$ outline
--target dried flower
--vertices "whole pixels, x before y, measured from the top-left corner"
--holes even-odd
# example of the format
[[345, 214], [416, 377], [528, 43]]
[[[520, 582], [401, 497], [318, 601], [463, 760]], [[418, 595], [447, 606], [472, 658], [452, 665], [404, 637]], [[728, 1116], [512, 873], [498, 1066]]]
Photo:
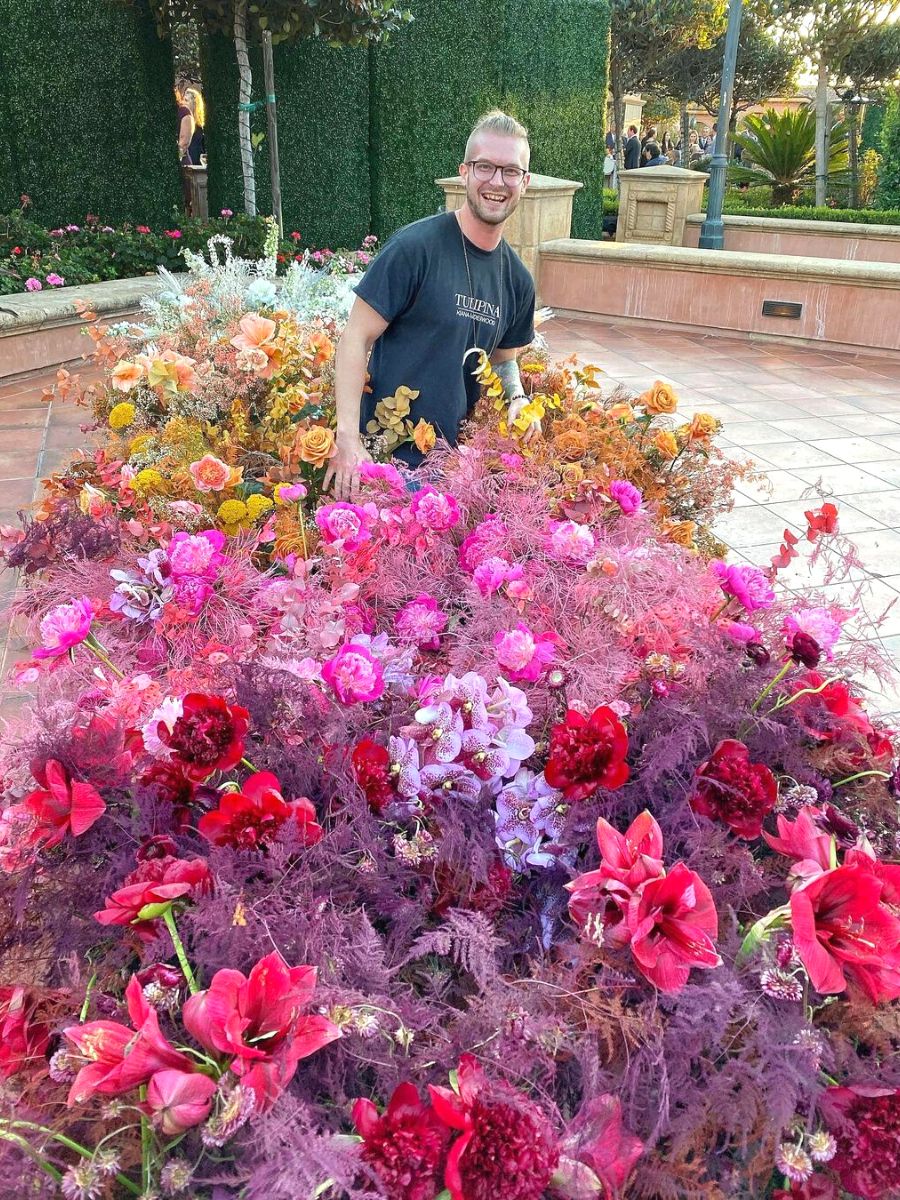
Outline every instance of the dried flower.
[[805, 1182], [813, 1172], [813, 1164], [810, 1157], [801, 1145], [790, 1143], [782, 1143], [777, 1151], [775, 1159], [775, 1166], [787, 1179], [793, 1182]]

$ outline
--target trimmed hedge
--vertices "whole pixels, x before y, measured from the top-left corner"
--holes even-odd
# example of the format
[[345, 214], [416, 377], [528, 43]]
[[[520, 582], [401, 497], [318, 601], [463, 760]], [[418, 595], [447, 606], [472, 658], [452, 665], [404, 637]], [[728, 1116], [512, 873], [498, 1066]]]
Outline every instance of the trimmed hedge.
[[[289, 47], [281, 44], [274, 49], [283, 211], [286, 232], [300, 231], [304, 245], [356, 246], [370, 230], [370, 181], [368, 147], [368, 62], [365, 48], [332, 48], [311, 40]], [[202, 52], [207, 121], [209, 208], [212, 217], [225, 206], [239, 213], [243, 208], [243, 192], [237, 136], [237, 73], [233, 42], [223, 36], [206, 39]], [[264, 139], [255, 154], [258, 212], [271, 212], [268, 141]], [[256, 47], [251, 52], [255, 99], [263, 94], [262, 55]], [[251, 115], [252, 132], [266, 133], [265, 110], [257, 109]]]
[[726, 215], [814, 221], [831, 221], [847, 223], [900, 225], [900, 210], [847, 209], [824, 207], [787, 206], [771, 208], [756, 208], [732, 207], [726, 204], [724, 210]]
[[146, 0], [135, 0], [131, 7], [108, 0], [74, 4], [69, 0], [0, 0], [0, 209], [11, 207], [23, 192], [31, 197], [35, 217], [51, 223], [80, 222], [87, 212], [102, 213], [106, 220], [164, 221], [181, 203], [171, 47], [157, 38]]

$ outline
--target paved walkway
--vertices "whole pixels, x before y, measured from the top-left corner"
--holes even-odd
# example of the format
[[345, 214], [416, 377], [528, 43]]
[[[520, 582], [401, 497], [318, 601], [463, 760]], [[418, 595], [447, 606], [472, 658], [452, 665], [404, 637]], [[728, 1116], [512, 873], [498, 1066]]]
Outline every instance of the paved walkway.
[[[865, 575], [865, 591], [857, 604], [875, 619], [894, 601], [898, 603], [876, 625], [860, 620], [856, 637], [879, 640], [900, 666], [900, 361], [827, 352], [803, 347], [725, 339], [596, 321], [556, 318], [543, 329], [553, 352], [562, 357], [574, 353], [601, 366], [609, 378], [638, 393], [658, 378], [673, 384], [679, 395], [682, 414], [708, 411], [723, 421], [721, 443], [731, 455], [754, 462], [767, 477], [768, 484], [740, 484], [735, 509], [723, 519], [717, 531], [737, 557], [764, 564], [776, 550], [785, 525], [800, 530], [817, 483], [839, 503], [841, 530], [854, 538], [867, 571], [854, 571], [855, 580]], [[17, 509], [33, 501], [39, 480], [62, 467], [74, 448], [91, 442], [78, 428], [90, 415], [71, 406], [41, 401], [42, 390], [54, 381], [55, 372], [0, 386], [0, 523], [14, 523]], [[820, 582], [801, 563], [783, 574], [784, 581], [800, 591]], [[900, 714], [900, 686], [873, 697], [873, 706]], [[823, 588], [832, 597], [849, 596], [858, 585], [844, 582]], [[14, 582], [9, 574], [0, 575], [0, 597], [7, 597]], [[3, 671], [19, 648], [14, 639], [5, 651]], [[2, 703], [0, 715], [13, 706]]]

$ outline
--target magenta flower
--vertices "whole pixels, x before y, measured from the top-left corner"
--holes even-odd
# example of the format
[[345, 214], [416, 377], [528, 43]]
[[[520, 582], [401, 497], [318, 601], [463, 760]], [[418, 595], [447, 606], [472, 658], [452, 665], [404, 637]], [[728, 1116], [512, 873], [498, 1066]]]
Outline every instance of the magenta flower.
[[426, 485], [413, 495], [410, 507], [414, 518], [423, 528], [439, 532], [449, 530], [460, 521], [460, 513], [456, 499], [450, 494], [441, 492], [430, 485]]
[[712, 561], [709, 568], [718, 581], [725, 595], [737, 599], [749, 613], [768, 608], [774, 603], [775, 595], [770, 583], [765, 574], [757, 568], [749, 565], [742, 566], [730, 565], [720, 561]]
[[351, 553], [358, 549], [371, 538], [371, 524], [376, 511], [369, 511], [369, 506], [363, 507], [342, 501], [323, 506], [316, 511], [315, 520], [326, 545]]
[[46, 283], [54, 287], [64, 286], [65, 282], [65, 279], [55, 272], [51, 272], [46, 277]]
[[842, 625], [834, 617], [830, 609], [823, 607], [796, 609], [785, 617], [784, 624], [785, 641], [788, 647], [792, 649], [796, 635], [801, 634], [813, 640], [822, 654], [830, 661], [833, 657], [833, 649], [841, 635]]
[[498, 631], [493, 641], [498, 664], [508, 678], [518, 681], [535, 682], [551, 662], [555, 659], [558, 636], [550, 632], [536, 634], [520, 621], [513, 630]]
[[343, 644], [336, 655], [323, 665], [321, 671], [322, 679], [331, 687], [340, 703], [347, 705], [376, 700], [384, 693], [385, 687], [381, 663], [369, 651], [365, 646], [353, 642]]
[[165, 236], [171, 239], [176, 240], [182, 238], [182, 231], [175, 229], [177, 230], [168, 230], [164, 231]]
[[209, 1115], [212, 1105], [212, 1098], [216, 1090], [216, 1081], [206, 1075], [172, 1068], [156, 1072], [148, 1084], [146, 1105], [150, 1116], [165, 1136], [172, 1137], [184, 1133], [187, 1129], [202, 1123]]
[[221, 552], [226, 542], [226, 536], [219, 530], [207, 530], [193, 535], [182, 531], [175, 533], [167, 549], [167, 555], [173, 579], [178, 580], [187, 577], [203, 580], [210, 583], [215, 581], [227, 560]]
[[643, 498], [642, 491], [627, 481], [619, 480], [611, 483], [609, 489], [611, 499], [618, 504], [623, 514], [630, 515], [637, 513], [640, 509]]
[[399, 495], [405, 495], [405, 487], [403, 479], [397, 468], [390, 464], [370, 462], [362, 464], [359, 471], [359, 476], [361, 481], [368, 484], [383, 484], [389, 491]]
[[298, 502], [308, 495], [308, 488], [303, 483], [295, 483], [293, 484], [283, 484], [278, 487], [277, 492], [277, 497], [281, 502], [290, 503]]
[[565, 562], [583, 565], [592, 557], [595, 549], [595, 538], [590, 528], [571, 520], [557, 524], [552, 530], [549, 547], [557, 558]]
[[26, 291], [33, 292], [41, 290], [43, 286], [40, 280], [34, 277], [29, 277], [25, 282], [24, 286]]
[[761, 632], [749, 624], [728, 620], [721, 622], [721, 627], [728, 637], [738, 644], [745, 645], [761, 641]]
[[421, 649], [436, 650], [440, 648], [440, 634], [445, 630], [449, 618], [439, 607], [436, 600], [427, 593], [422, 593], [402, 608], [395, 618], [395, 625], [398, 633], [402, 638], [412, 641]]
[[220, 214], [221, 216], [227, 219], [233, 216], [233, 211], [229, 208], [222, 208]]
[[90, 633], [94, 612], [89, 598], [84, 596], [79, 600], [56, 606], [41, 620], [40, 627], [42, 646], [33, 652], [35, 658], [42, 659], [59, 657], [86, 640]]

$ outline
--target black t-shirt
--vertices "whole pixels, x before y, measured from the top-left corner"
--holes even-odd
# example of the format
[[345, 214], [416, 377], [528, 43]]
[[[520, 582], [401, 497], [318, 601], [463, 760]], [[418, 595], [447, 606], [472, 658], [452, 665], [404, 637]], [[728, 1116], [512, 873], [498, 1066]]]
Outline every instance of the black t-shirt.
[[[476, 344], [487, 352], [527, 346], [534, 338], [535, 283], [518, 255], [504, 241], [490, 253], [481, 249], [464, 238], [454, 212], [445, 212], [416, 222], [399, 230], [387, 243], [356, 287], [356, 293], [390, 324], [374, 345], [369, 364], [372, 393], [363, 395], [361, 430], [373, 416], [376, 403], [403, 385], [419, 392], [410, 415], [414, 423], [421, 417], [432, 424], [439, 435], [455, 446], [460, 424], [479, 399], [479, 385], [472, 375], [478, 359], [472, 354], [463, 365], [464, 352]], [[423, 459], [414, 446], [401, 446], [396, 455], [416, 467]]]

